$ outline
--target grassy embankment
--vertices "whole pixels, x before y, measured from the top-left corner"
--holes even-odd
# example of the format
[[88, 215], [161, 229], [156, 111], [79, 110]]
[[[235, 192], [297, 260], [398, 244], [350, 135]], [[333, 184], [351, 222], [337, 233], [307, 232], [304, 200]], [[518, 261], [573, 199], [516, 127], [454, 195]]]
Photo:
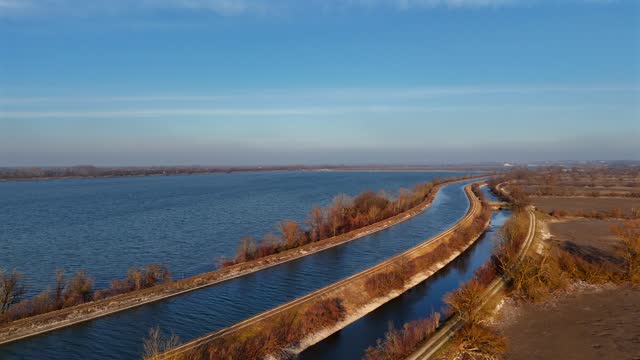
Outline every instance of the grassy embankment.
[[[480, 204], [468, 187], [467, 195], [473, 199], [470, 211], [462, 222], [445, 234], [363, 272], [294, 301], [223, 330], [177, 348], [165, 355], [181, 359], [207, 359], [212, 358], [245, 359], [249, 353], [251, 358], [260, 358], [270, 355], [286, 357], [351, 322], [423, 280], [448, 263], [478, 238], [488, 224], [491, 211], [486, 204]], [[146, 354], [149, 359], [159, 354]], [[475, 185], [475, 192], [480, 193]]]

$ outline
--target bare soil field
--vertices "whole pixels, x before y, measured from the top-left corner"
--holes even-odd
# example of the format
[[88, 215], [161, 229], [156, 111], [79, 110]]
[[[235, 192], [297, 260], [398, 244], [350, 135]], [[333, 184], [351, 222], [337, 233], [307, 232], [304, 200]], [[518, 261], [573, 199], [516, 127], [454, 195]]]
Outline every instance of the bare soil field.
[[640, 209], [640, 198], [589, 198], [567, 197], [536, 197], [531, 199], [534, 205], [539, 209], [545, 212], [561, 209], [569, 211], [603, 211], [607, 212], [618, 208], [626, 212], [630, 212], [635, 209]]
[[617, 288], [619, 289], [586, 290], [568, 293], [552, 305], [539, 306], [529, 304], [516, 307], [510, 304], [503, 307], [500, 312], [500, 316], [509, 318], [500, 325], [502, 331], [508, 340], [508, 350], [503, 358], [516, 360], [551, 359], [601, 360], [606, 359], [640, 359], [640, 289]]
[[616, 263], [621, 260], [617, 258], [618, 238], [612, 233], [611, 228], [622, 223], [621, 221], [609, 220], [579, 219], [571, 219], [547, 223], [552, 236], [552, 241], [561, 243], [561, 245], [582, 255], [586, 259], [604, 258]]

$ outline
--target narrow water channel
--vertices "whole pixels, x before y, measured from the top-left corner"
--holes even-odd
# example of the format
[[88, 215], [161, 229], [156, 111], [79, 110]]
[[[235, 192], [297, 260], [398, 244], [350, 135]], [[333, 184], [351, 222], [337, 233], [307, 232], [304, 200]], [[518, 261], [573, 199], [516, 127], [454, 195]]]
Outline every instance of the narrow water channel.
[[470, 205], [463, 188], [470, 181], [443, 186], [430, 208], [413, 218], [386, 230], [367, 236], [356, 241], [208, 288], [106, 317], [0, 347], [0, 359], [139, 359], [143, 349], [143, 339], [151, 328], [157, 326], [166, 331], [172, 331], [184, 342], [220, 329], [294, 299], [365, 269], [408, 249], [447, 229], [465, 214]]
[[487, 201], [492, 202], [500, 202], [501, 200], [492, 192], [488, 186], [482, 186], [481, 189]]
[[444, 305], [443, 299], [444, 295], [458, 288], [460, 284], [465, 282], [472, 278], [474, 271], [490, 259], [498, 234], [498, 230], [510, 216], [510, 211], [498, 211], [493, 214], [490, 228], [473, 246], [451, 263], [433, 276], [397, 298], [387, 303], [330, 337], [306, 350], [298, 356], [300, 360], [341, 359], [358, 359], [362, 358], [367, 347], [375, 345], [377, 339], [382, 338], [390, 326], [401, 328], [403, 324], [411, 321], [428, 317], [432, 311], [439, 311]]

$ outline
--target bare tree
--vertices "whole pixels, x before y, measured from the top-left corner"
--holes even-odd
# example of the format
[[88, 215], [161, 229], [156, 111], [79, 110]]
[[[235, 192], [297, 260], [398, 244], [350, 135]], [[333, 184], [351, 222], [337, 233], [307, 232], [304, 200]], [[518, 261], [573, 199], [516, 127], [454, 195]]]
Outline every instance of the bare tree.
[[63, 295], [65, 284], [64, 277], [65, 273], [63, 269], [59, 269], [55, 271], [55, 292], [54, 296], [55, 306], [59, 308], [63, 305]]
[[21, 299], [25, 292], [25, 288], [22, 283], [23, 275], [14, 269], [9, 273], [0, 268], [0, 314], [4, 314], [8, 310], [11, 305], [18, 303]]
[[93, 300], [93, 280], [88, 277], [85, 271], [79, 271], [67, 283], [65, 287], [65, 306], [70, 306]]
[[307, 224], [311, 230], [311, 237], [312, 241], [317, 241], [323, 239], [325, 235], [325, 222], [324, 217], [325, 219], [324, 212], [320, 206], [313, 207], [308, 216]]
[[239, 244], [236, 255], [236, 261], [241, 262], [248, 261], [254, 259], [256, 254], [256, 246], [257, 248], [256, 242], [254, 238], [250, 236], [245, 236]]
[[168, 358], [161, 356], [163, 353], [179, 345], [180, 341], [178, 337], [173, 334], [169, 337], [164, 336], [160, 330], [161, 329], [157, 326], [149, 330], [148, 337], [144, 339], [144, 349], [143, 360], [153, 360], [162, 358], [165, 359], [173, 359], [173, 357]]
[[302, 232], [299, 226], [295, 221], [289, 220], [285, 220], [277, 225], [278, 231], [282, 234], [282, 238], [288, 247], [293, 247], [298, 246], [302, 236]]

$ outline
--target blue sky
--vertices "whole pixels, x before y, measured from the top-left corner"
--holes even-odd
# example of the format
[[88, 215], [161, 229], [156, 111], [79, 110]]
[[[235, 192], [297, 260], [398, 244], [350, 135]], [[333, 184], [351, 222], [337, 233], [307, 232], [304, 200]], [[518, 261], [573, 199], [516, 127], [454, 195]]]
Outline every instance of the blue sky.
[[640, 159], [640, 29], [640, 3], [636, 1], [576, 0], [352, 0], [346, 1], [234, 0], [0, 0], [0, 166], [93, 164], [104, 165], [237, 164], [510, 161], [569, 159]]

